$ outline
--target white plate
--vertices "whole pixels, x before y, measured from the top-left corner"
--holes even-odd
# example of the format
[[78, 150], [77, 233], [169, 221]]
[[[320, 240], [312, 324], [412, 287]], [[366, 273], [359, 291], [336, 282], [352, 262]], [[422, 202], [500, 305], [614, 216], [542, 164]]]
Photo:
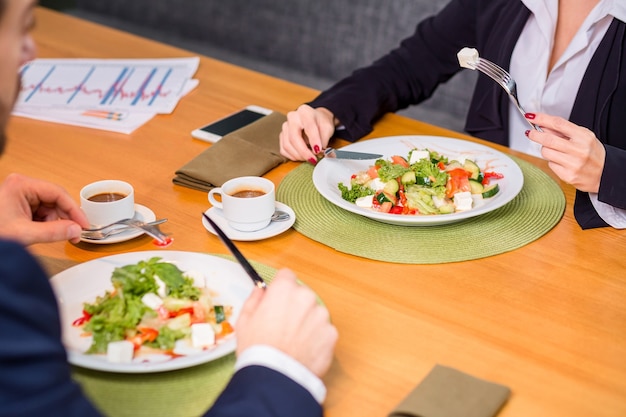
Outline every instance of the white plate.
[[[81, 237], [81, 241], [96, 244], [109, 244], [123, 242], [137, 237], [145, 233], [143, 231], [136, 229], [128, 229], [130, 230], [99, 240], [94, 240]], [[155, 213], [147, 207], [139, 204], [135, 204], [135, 214], [133, 218], [134, 219], [145, 222], [151, 222], [156, 220]]]
[[414, 148], [435, 150], [451, 160], [463, 156], [475, 161], [480, 168], [504, 174], [504, 178], [493, 182], [499, 182], [500, 192], [490, 199], [483, 200], [483, 204], [470, 210], [451, 214], [431, 215], [401, 215], [378, 212], [373, 210], [359, 207], [343, 199], [337, 185], [340, 181], [349, 187], [351, 175], [366, 170], [376, 161], [372, 160], [361, 161], [324, 158], [316, 166], [313, 173], [313, 182], [319, 193], [330, 202], [348, 211], [385, 223], [409, 226], [426, 226], [450, 223], [480, 215], [494, 210], [508, 203], [521, 191], [524, 182], [522, 170], [510, 157], [492, 148], [472, 142], [439, 136], [394, 136], [378, 139], [368, 140], [343, 147], [341, 150], [382, 154], [385, 160], [394, 155], [407, 156], [409, 151]]
[[216, 302], [233, 306], [233, 315], [229, 321], [235, 323], [243, 304], [254, 287], [252, 281], [239, 264], [217, 257], [199, 253], [171, 251], [145, 251], [121, 254], [105, 257], [74, 266], [52, 277], [51, 282], [56, 294], [60, 308], [63, 337], [63, 342], [68, 352], [68, 362], [78, 366], [103, 371], [129, 373], [144, 373], [165, 371], [189, 367], [208, 362], [234, 352], [236, 345], [235, 337], [230, 337], [213, 349], [193, 355], [172, 358], [166, 354], [145, 358], [151, 362], [115, 363], [108, 362], [105, 355], [84, 354], [91, 342], [91, 338], [80, 336], [82, 329], [72, 326], [72, 322], [82, 316], [83, 302], [93, 302], [97, 296], [103, 295], [106, 290], [112, 290], [111, 275], [114, 268], [136, 263], [157, 256], [168, 262], [174, 263], [183, 271], [196, 271], [203, 274], [208, 287], [217, 293]]
[[[275, 236], [286, 231], [294, 224], [296, 217], [295, 212], [287, 205], [276, 201], [276, 209], [287, 212], [290, 216], [288, 220], [272, 222], [266, 227], [260, 230], [252, 232], [244, 232], [231, 228], [221, 209], [214, 207], [210, 208], [205, 212], [224, 232], [231, 240], [240, 241], [253, 241], [265, 239]], [[210, 232], [215, 235], [217, 234], [203, 216], [202, 221], [203, 226]]]

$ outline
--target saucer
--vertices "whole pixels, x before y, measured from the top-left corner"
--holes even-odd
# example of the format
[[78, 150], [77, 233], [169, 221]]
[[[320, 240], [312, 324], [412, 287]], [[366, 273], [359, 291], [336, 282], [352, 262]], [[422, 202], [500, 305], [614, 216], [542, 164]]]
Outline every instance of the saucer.
[[[285, 221], [272, 222], [267, 226], [260, 230], [252, 232], [243, 232], [232, 228], [228, 223], [221, 209], [214, 207], [210, 208], [205, 212], [224, 232], [231, 240], [240, 241], [253, 241], [265, 239], [275, 236], [288, 230], [294, 223], [296, 218], [295, 213], [290, 207], [280, 202], [276, 202], [276, 209], [289, 213], [290, 218]], [[212, 234], [217, 235], [208, 222], [203, 217], [202, 222], [203, 226]]]
[[[126, 241], [135, 238], [145, 233], [141, 230], [135, 229], [128, 229], [130, 230], [99, 240], [94, 240], [85, 238], [81, 238], [81, 241], [94, 244], [111, 244]], [[139, 220], [145, 222], [151, 222], [157, 219], [154, 212], [145, 206], [139, 204], [135, 204], [135, 212], [133, 219]]]

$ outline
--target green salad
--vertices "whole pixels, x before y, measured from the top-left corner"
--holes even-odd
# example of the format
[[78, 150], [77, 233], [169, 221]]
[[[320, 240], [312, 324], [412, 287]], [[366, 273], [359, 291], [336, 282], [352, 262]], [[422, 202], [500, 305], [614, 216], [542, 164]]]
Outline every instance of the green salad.
[[[233, 333], [233, 328], [229, 321], [233, 307], [214, 304], [211, 292], [195, 279], [182, 271], [174, 264], [162, 261], [158, 256], [133, 264], [115, 268], [111, 277], [113, 289], [98, 297], [92, 302], [84, 302], [83, 315], [72, 324], [81, 327], [85, 336], [92, 336], [92, 343], [86, 353], [95, 354], [106, 354], [110, 344], [114, 342], [127, 341], [132, 343], [134, 355], [144, 352], [169, 354], [175, 356], [181, 354], [176, 352], [177, 344], [181, 341], [194, 348], [206, 349], [216, 345], [223, 338]], [[193, 326], [197, 324], [202, 324], [197, 333]], [[196, 333], [200, 334], [200, 328], [202, 337], [196, 337]], [[212, 332], [214, 336], [206, 338]], [[196, 343], [196, 339], [200, 339], [201, 343]]]
[[343, 199], [359, 206], [381, 212], [402, 215], [425, 215], [448, 214], [471, 209], [483, 199], [491, 198], [499, 192], [499, 184], [491, 181], [503, 178], [502, 174], [481, 169], [472, 159], [452, 160], [436, 152], [425, 149], [411, 149], [407, 156], [394, 155], [389, 159], [378, 159], [368, 170], [352, 174], [349, 186], [342, 183], [337, 184]]

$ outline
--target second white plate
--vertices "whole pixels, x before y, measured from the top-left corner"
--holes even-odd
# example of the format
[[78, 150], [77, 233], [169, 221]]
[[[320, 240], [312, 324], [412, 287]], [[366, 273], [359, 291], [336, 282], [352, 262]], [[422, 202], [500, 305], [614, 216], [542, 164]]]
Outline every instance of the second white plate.
[[342, 182], [349, 187], [351, 175], [366, 170], [376, 161], [372, 160], [351, 160], [324, 158], [316, 166], [313, 173], [313, 182], [319, 193], [330, 202], [343, 209], [385, 223], [409, 226], [427, 226], [445, 224], [462, 220], [490, 212], [508, 203], [521, 191], [524, 182], [522, 170], [510, 157], [492, 148], [473, 142], [438, 136], [394, 136], [384, 138], [368, 140], [343, 147], [341, 150], [382, 154], [385, 160], [394, 155], [406, 156], [410, 150], [415, 148], [436, 151], [452, 160], [461, 157], [474, 160], [480, 168], [503, 174], [505, 178], [498, 180], [500, 191], [496, 196], [484, 200], [484, 204], [470, 210], [450, 214], [430, 215], [401, 215], [385, 213], [359, 207], [354, 204], [342, 199], [338, 184]]
[[165, 371], [184, 368], [208, 362], [233, 352], [236, 346], [236, 338], [230, 337], [213, 349], [192, 355], [173, 358], [168, 355], [156, 355], [141, 361], [130, 363], [113, 363], [108, 361], [105, 355], [84, 354], [91, 343], [90, 338], [81, 335], [82, 330], [72, 325], [73, 321], [82, 316], [83, 302], [93, 302], [97, 296], [102, 296], [106, 290], [112, 290], [111, 277], [114, 268], [132, 264], [155, 257], [159, 257], [168, 262], [174, 263], [183, 271], [196, 271], [203, 274], [207, 287], [216, 292], [216, 302], [233, 306], [233, 313], [230, 321], [235, 324], [243, 304], [253, 289], [252, 281], [239, 264], [226, 259], [200, 253], [172, 251], [144, 251], [127, 253], [100, 258], [74, 266], [52, 277], [51, 282], [56, 295], [60, 309], [63, 342], [67, 349], [69, 362], [81, 367], [103, 371], [127, 373], [144, 373]]

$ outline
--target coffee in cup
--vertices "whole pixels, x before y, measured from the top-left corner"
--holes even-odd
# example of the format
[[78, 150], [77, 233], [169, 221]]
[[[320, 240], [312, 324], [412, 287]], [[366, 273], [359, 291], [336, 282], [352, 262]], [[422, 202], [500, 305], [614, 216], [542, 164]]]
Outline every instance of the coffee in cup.
[[[235, 178], [226, 182], [220, 187], [211, 189], [208, 195], [209, 202], [215, 207], [221, 209], [229, 225], [234, 229], [245, 232], [251, 232], [263, 229], [268, 225], [275, 210], [275, 188], [272, 182], [262, 177], [247, 176]], [[221, 201], [215, 197], [220, 195]]]
[[101, 227], [124, 219], [133, 218], [135, 213], [134, 194], [134, 189], [129, 183], [117, 180], [102, 180], [86, 185], [80, 192], [80, 197], [81, 207], [88, 219], [92, 227]]

